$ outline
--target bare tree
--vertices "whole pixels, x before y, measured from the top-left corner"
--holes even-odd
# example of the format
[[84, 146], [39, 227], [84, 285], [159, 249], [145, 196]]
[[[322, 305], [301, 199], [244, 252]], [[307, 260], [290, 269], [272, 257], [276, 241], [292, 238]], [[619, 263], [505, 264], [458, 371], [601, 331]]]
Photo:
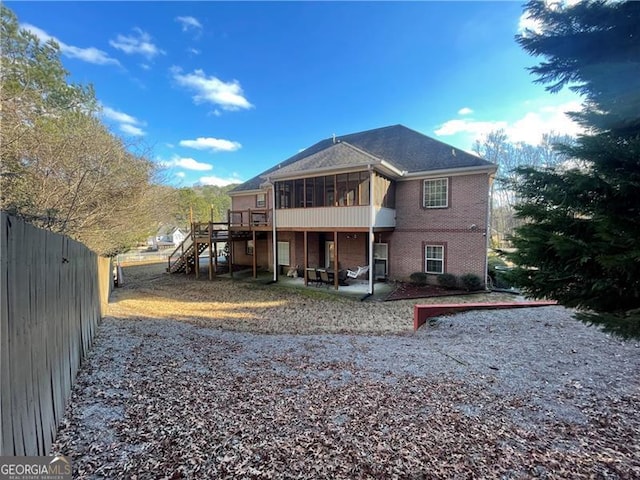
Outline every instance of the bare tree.
[[477, 140], [474, 145], [474, 151], [484, 158], [496, 164], [498, 168], [493, 188], [492, 205], [492, 241], [497, 246], [505, 246], [510, 236], [519, 223], [515, 216], [515, 207], [518, 203], [516, 191], [513, 187], [519, 180], [517, 168], [526, 166], [538, 168], [548, 168], [560, 165], [569, 161], [569, 155], [553, 149], [556, 144], [573, 144], [573, 138], [553, 132], [543, 134], [541, 144], [533, 145], [523, 142], [511, 142], [503, 129], [489, 132], [484, 138]]
[[60, 62], [58, 46], [53, 42], [42, 43], [32, 34], [18, 28], [17, 18], [2, 5], [2, 66], [0, 81], [3, 108], [1, 120], [0, 143], [2, 163], [0, 171], [1, 189], [0, 208], [25, 218], [41, 227], [65, 234], [83, 242], [101, 254], [112, 255], [125, 249], [150, 232], [157, 223], [155, 219], [159, 207], [165, 207], [166, 191], [154, 186], [155, 165], [143, 156], [133, 153], [133, 148], [109, 132], [96, 116], [96, 102], [92, 88], [67, 84], [67, 74]]

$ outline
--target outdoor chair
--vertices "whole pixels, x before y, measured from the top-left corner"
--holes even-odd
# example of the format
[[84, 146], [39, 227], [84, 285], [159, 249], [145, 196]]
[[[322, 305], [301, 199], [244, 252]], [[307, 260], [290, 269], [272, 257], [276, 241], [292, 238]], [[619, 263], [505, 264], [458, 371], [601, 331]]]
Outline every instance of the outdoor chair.
[[307, 268], [307, 278], [308, 284], [315, 284], [315, 286], [319, 286], [321, 284], [321, 280], [316, 269], [311, 268]]
[[358, 266], [356, 271], [347, 269], [347, 277], [356, 279], [357, 278], [362, 275], [366, 274], [369, 270], [369, 266], [367, 265], [365, 266]]
[[332, 282], [330, 280], [328, 272], [325, 270], [320, 270], [319, 272], [320, 278], [320, 282], [324, 284], [328, 287]]

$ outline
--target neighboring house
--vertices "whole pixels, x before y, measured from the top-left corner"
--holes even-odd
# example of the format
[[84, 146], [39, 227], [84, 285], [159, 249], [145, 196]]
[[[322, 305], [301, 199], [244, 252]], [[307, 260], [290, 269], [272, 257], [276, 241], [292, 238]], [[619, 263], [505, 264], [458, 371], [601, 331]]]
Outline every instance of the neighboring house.
[[188, 234], [178, 227], [168, 226], [164, 226], [160, 228], [155, 237], [151, 238], [151, 243], [154, 248], [165, 248], [176, 247], [182, 243]]
[[373, 292], [373, 281], [379, 279], [406, 280], [413, 272], [426, 272], [431, 282], [436, 282], [438, 275], [446, 272], [458, 275], [473, 273], [486, 280], [490, 187], [496, 170], [495, 165], [479, 157], [436, 140], [401, 125], [396, 125], [322, 140], [232, 190], [231, 230], [252, 232], [245, 242], [233, 242], [234, 263], [250, 262], [274, 272], [274, 279], [296, 266], [302, 271], [309, 267], [349, 269], [370, 265], [369, 292]]

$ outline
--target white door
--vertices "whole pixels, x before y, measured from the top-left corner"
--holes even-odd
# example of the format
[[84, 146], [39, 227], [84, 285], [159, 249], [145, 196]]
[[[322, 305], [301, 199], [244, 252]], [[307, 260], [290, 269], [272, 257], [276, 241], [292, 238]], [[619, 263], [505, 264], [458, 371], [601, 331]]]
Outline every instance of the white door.
[[388, 244], [384, 243], [374, 243], [374, 271], [376, 279], [385, 279], [387, 275], [388, 255]]
[[326, 241], [325, 244], [325, 268], [329, 268], [331, 265], [334, 259], [334, 241]]

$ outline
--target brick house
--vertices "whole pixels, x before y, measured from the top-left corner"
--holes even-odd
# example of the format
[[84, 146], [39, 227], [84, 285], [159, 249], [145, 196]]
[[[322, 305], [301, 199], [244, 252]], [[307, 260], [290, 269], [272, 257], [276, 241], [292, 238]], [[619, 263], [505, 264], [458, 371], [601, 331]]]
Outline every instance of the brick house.
[[231, 190], [230, 229], [251, 232], [244, 241], [233, 243], [233, 262], [249, 264], [274, 272], [274, 279], [295, 269], [307, 282], [310, 269], [325, 269], [333, 273], [335, 288], [339, 288], [340, 272], [366, 266], [370, 267], [364, 276], [369, 282], [369, 293], [373, 293], [374, 281], [388, 279], [405, 280], [414, 272], [426, 272], [433, 283], [438, 275], [446, 272], [458, 275], [470, 273], [486, 278], [490, 188], [496, 169], [495, 165], [479, 157], [436, 140], [401, 125], [395, 125], [322, 140]]

